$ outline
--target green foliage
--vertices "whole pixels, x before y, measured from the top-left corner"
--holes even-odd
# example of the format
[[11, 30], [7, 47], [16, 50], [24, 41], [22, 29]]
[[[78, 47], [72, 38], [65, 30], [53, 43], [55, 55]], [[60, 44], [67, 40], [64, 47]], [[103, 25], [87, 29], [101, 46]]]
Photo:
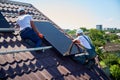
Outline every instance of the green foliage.
[[104, 39], [103, 35], [105, 34], [103, 33], [105, 32], [101, 31], [94, 29], [90, 29], [89, 32], [90, 34], [89, 35], [93, 41], [98, 40]]
[[119, 57], [115, 54], [107, 53], [103, 56], [106, 58], [102, 60], [106, 63], [104, 64], [107, 64], [109, 66], [116, 64], [118, 64], [118, 61]]
[[[102, 53], [104, 54], [102, 58], [102, 60], [106, 66], [107, 65], [110, 69], [110, 72], [112, 76], [113, 79], [116, 80], [114, 79], [119, 80], [120, 78], [120, 67], [119, 69], [120, 63], [120, 58], [119, 54], [120, 56], [119, 52], [118, 54], [114, 53]], [[100, 65], [103, 66], [105, 65]]]
[[84, 27], [79, 28], [83, 30], [83, 32], [87, 32], [88, 30]]
[[102, 67], [103, 68], [107, 66], [103, 61], [100, 61], [100, 64]]
[[118, 36], [115, 34], [112, 34], [108, 35], [108, 36], [110, 40], [114, 40], [118, 39]]
[[118, 58], [118, 63], [120, 66], [120, 58]]
[[115, 39], [117, 40], [113, 40], [114, 43], [120, 43], [120, 39]]
[[66, 32], [70, 35], [70, 36], [75, 37], [76, 30], [74, 29], [75, 30], [70, 30]]
[[110, 72], [112, 76], [113, 76], [115, 80], [120, 80], [120, 69], [119, 65], [112, 65], [110, 68]]
[[100, 65], [102, 66], [104, 72], [109, 76], [110, 76], [110, 71], [108, 66], [107, 68], [107, 65], [102, 61], [100, 61]]
[[76, 30], [75, 29], [73, 30], [68, 31], [68, 34], [75, 34]]
[[95, 48], [97, 49], [95, 49], [98, 54], [102, 54], [102, 50], [98, 47]]
[[99, 41], [101, 40], [95, 40], [94, 42], [93, 40], [93, 44], [97, 47], [100, 47], [104, 45], [105, 43], [105, 41], [103, 40]]
[[104, 45], [106, 42], [106, 40], [104, 36], [105, 35], [104, 31], [102, 31], [94, 29], [90, 29], [89, 32], [90, 34], [89, 35], [93, 42], [93, 43], [96, 47], [100, 47]]
[[95, 47], [97, 48], [95, 49], [97, 53], [97, 55], [98, 55], [100, 60], [103, 60], [105, 57], [103, 52], [102, 49], [99, 48], [99, 47]]

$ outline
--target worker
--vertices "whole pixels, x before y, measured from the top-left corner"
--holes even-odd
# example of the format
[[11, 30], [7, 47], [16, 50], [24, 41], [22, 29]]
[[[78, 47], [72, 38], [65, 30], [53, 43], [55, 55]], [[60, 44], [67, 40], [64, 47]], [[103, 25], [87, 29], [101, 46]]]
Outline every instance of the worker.
[[24, 8], [20, 8], [18, 11], [19, 16], [16, 22], [17, 22], [17, 26], [20, 27], [20, 35], [22, 39], [28, 39], [35, 43], [35, 47], [40, 47], [42, 43], [43, 34], [40, 33], [36, 28], [34, 24], [34, 22], [32, 16], [27, 14], [26, 13]]
[[85, 61], [91, 62], [93, 59], [94, 61], [94, 59], [96, 55], [95, 48], [92, 43], [90, 38], [86, 35], [84, 34], [82, 29], [78, 29], [76, 32], [77, 39], [76, 37], [73, 41], [73, 42], [79, 44], [83, 46], [88, 53], [88, 55], [85, 55], [74, 57], [75, 58], [78, 60], [80, 60], [81, 63], [84, 64], [87, 62]]

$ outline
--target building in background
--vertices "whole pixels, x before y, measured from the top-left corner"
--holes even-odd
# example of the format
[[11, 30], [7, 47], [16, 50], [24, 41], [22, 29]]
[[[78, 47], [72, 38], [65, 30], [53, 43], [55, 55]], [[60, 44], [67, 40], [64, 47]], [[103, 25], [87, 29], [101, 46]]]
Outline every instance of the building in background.
[[112, 28], [108, 27], [110, 28], [104, 28], [104, 30], [109, 30], [107, 31], [114, 30], [119, 30], [116, 28]]
[[98, 30], [102, 30], [102, 25], [96, 25], [96, 29]]

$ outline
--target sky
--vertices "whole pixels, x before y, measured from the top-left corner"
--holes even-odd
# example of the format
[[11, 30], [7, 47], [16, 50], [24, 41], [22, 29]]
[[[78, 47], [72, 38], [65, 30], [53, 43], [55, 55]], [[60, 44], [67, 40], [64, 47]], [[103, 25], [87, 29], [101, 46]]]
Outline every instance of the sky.
[[17, 1], [29, 3], [36, 7], [38, 9], [45, 15], [59, 26], [64, 29], [77, 29], [81, 27], [90, 28], [95, 28], [97, 24], [98, 25], [103, 25], [103, 28], [109, 28], [107, 27], [114, 28], [120, 28], [120, 0], [15, 0], [13, 1]]

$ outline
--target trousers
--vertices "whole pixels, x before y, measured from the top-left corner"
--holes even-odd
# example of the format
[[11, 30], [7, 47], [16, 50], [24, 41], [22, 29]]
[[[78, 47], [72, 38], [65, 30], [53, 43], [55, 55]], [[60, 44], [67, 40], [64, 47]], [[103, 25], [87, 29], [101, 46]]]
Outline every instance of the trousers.
[[42, 43], [42, 41], [36, 33], [37, 32], [33, 32], [35, 31], [31, 28], [29, 27], [26, 27], [26, 28], [20, 31], [20, 35], [22, 39], [28, 39], [35, 43], [35, 47], [40, 47]]

